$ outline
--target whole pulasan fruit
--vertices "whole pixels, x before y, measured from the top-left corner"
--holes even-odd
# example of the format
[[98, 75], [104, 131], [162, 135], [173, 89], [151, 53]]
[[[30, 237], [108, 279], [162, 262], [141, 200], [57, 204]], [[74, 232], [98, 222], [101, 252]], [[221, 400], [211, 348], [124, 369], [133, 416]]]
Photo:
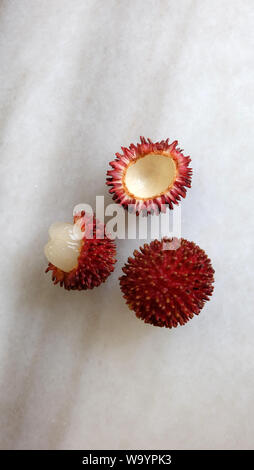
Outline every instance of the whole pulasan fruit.
[[198, 315], [213, 292], [214, 270], [210, 260], [204, 251], [195, 243], [182, 239], [174, 239], [175, 246], [180, 246], [176, 249], [167, 249], [172, 240], [164, 237], [161, 241], [155, 240], [134, 251], [134, 257], [130, 257], [122, 269], [124, 273], [120, 278], [120, 286], [129, 308], [134, 311], [137, 317], [155, 326], [171, 328], [183, 325], [195, 315]]

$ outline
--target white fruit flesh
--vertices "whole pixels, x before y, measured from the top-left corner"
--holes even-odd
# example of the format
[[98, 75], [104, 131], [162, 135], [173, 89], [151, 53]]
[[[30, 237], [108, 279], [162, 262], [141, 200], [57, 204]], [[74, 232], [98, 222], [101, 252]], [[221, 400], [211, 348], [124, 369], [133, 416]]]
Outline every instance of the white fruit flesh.
[[125, 176], [125, 184], [127, 191], [138, 199], [150, 199], [164, 193], [174, 181], [176, 176], [176, 165], [174, 161], [170, 156], [159, 154], [149, 154], [139, 159], [128, 167]]
[[82, 233], [79, 225], [74, 223], [74, 225], [66, 223], [56, 223], [52, 224], [49, 230], [49, 234], [50, 240], [46, 245], [44, 249], [45, 254], [49, 262], [58, 268], [65, 272], [69, 272], [77, 266], [78, 258], [80, 253], [81, 245]]

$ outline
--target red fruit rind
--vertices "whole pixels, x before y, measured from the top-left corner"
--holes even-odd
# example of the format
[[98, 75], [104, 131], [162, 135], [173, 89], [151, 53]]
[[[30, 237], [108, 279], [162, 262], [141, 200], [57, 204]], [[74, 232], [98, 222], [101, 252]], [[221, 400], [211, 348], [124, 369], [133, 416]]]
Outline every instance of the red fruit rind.
[[[146, 140], [142, 135], [140, 138], [141, 142], [136, 145], [132, 144], [127, 148], [122, 147], [123, 154], [116, 153], [116, 159], [109, 163], [113, 169], [107, 171], [108, 178], [106, 184], [112, 188], [109, 191], [115, 201], [123, 206], [127, 210], [129, 205], [133, 205], [133, 211], [136, 215], [143, 214], [165, 212], [164, 206], [168, 205], [170, 209], [173, 209], [173, 204], [178, 204], [181, 197], [185, 198], [186, 194], [186, 188], [191, 188], [191, 181], [192, 169], [188, 166], [191, 160], [190, 156], [184, 156], [181, 149], [177, 148], [178, 141], [175, 141], [170, 144], [168, 139], [154, 143], [149, 139]], [[162, 155], [169, 156], [173, 159], [176, 165], [176, 177], [172, 184], [168, 187], [166, 191], [153, 198], [137, 198], [128, 192], [124, 181], [126, 172], [129, 165], [148, 154]]]
[[134, 258], [129, 258], [123, 269], [124, 275], [120, 277], [120, 286], [129, 308], [133, 310], [137, 317], [155, 326], [171, 328], [183, 325], [195, 315], [198, 315], [213, 291], [214, 271], [210, 260], [202, 249], [195, 244], [184, 239], [179, 240], [181, 244], [177, 250], [163, 250], [163, 244], [172, 240], [165, 238], [160, 241], [156, 240], [134, 251]]
[[85, 290], [94, 288], [105, 282], [107, 278], [114, 270], [116, 250], [114, 242], [105, 231], [105, 226], [94, 217], [86, 214], [84, 211], [74, 216], [74, 223], [81, 220], [81, 229], [85, 236], [82, 238], [80, 254], [78, 258], [77, 267], [67, 273], [58, 268], [50, 262], [45, 272], [52, 271], [52, 280], [55, 284], [60, 283], [66, 290]]

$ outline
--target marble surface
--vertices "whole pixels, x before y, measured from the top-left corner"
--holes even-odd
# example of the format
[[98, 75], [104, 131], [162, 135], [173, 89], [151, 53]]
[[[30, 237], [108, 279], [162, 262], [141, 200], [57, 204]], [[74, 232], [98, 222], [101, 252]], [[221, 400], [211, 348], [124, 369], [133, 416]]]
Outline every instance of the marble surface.
[[[253, 75], [253, 0], [128, 0], [41, 0], [5, 0], [0, 4], [0, 75], [1, 211], [0, 408], [0, 447], [4, 449], [171, 449], [226, 449], [253, 448], [254, 432], [253, 307], [253, 169], [253, 110], [254, 98]], [[216, 271], [216, 283], [214, 295], [201, 314], [186, 325], [171, 331], [146, 325], [127, 309], [121, 295], [117, 280], [126, 259], [142, 241], [117, 240], [118, 262], [115, 271], [106, 284], [89, 292], [68, 292], [52, 284], [49, 275], [44, 274], [46, 263], [43, 251], [49, 225], [56, 221], [71, 221], [74, 204], [85, 202], [95, 205], [95, 195], [105, 195], [107, 204], [111, 201], [105, 186], [105, 175], [109, 161], [120, 147], [138, 139], [140, 134], [155, 139], [178, 139], [181, 147], [192, 157], [193, 185], [182, 205], [182, 235], [197, 243], [209, 253]]]

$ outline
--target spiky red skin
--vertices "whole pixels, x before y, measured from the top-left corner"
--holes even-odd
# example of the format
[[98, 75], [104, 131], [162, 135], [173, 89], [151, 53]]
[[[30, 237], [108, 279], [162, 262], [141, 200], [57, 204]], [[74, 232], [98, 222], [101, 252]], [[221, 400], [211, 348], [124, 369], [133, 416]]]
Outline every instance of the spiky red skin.
[[[128, 210], [128, 205], [133, 205], [132, 212], [143, 215], [151, 213], [159, 214], [161, 212], [165, 212], [166, 206], [173, 210], [173, 204], [178, 204], [180, 199], [186, 197], [186, 188], [191, 188], [191, 183], [192, 169], [188, 167], [191, 160], [190, 156], [184, 156], [181, 149], [177, 148], [178, 141], [175, 141], [170, 144], [168, 139], [153, 143], [150, 139], [146, 139], [141, 136], [140, 139], [141, 143], [134, 144], [130, 144], [129, 148], [122, 147], [123, 154], [116, 153], [116, 159], [109, 163], [114, 170], [108, 170], [107, 174], [108, 176], [106, 184], [112, 188], [109, 191], [116, 202], [122, 205], [124, 209]], [[176, 165], [176, 178], [172, 185], [166, 192], [151, 199], [135, 199], [134, 195], [129, 195], [123, 182], [126, 171], [129, 165], [138, 159], [152, 153], [157, 154], [166, 154], [172, 157]]]
[[[116, 250], [115, 244], [113, 240], [109, 238], [105, 231], [105, 226], [94, 218], [82, 212], [74, 217], [74, 223], [81, 219], [82, 221], [81, 230], [86, 232], [82, 240], [82, 244], [77, 267], [67, 273], [50, 263], [49, 264], [45, 272], [52, 271], [52, 280], [55, 284], [60, 283], [61, 286], [68, 290], [83, 290], [92, 289], [103, 283], [114, 270]], [[102, 238], [98, 238], [98, 234]], [[96, 229], [97, 231], [97, 239], [96, 236]]]
[[128, 258], [128, 263], [122, 268], [124, 275], [120, 277], [120, 286], [129, 308], [135, 311], [137, 317], [155, 326], [171, 328], [183, 325], [195, 315], [197, 316], [213, 292], [214, 272], [211, 262], [204, 251], [192, 242], [182, 239], [179, 248], [175, 250], [163, 250], [163, 243], [170, 240], [165, 238], [161, 241], [155, 240], [150, 245], [146, 244], [138, 250], [134, 250], [134, 258]]

